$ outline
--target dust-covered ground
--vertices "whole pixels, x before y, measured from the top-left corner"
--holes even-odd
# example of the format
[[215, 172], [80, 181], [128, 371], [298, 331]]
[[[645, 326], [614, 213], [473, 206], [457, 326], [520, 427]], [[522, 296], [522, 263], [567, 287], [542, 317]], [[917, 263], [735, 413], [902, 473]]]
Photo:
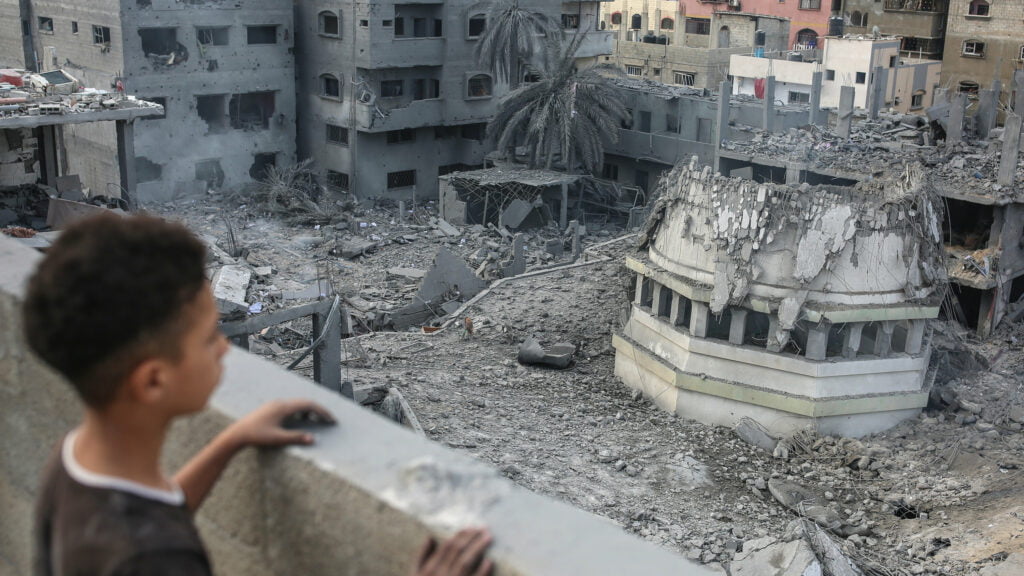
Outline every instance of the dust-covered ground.
[[[1021, 326], [1005, 326], [983, 343], [953, 325], [936, 323], [933, 355], [940, 372], [933, 405], [918, 418], [879, 434], [858, 439], [819, 437], [812, 429], [785, 441], [781, 458], [741, 441], [732, 430], [684, 420], [660, 410], [622, 385], [615, 376], [611, 336], [626, 318], [628, 281], [622, 258], [635, 250], [636, 238], [619, 229], [591, 226], [584, 263], [543, 255], [540, 246], [560, 233], [552, 229], [530, 236], [527, 276], [500, 281], [458, 315], [461, 321], [435, 333], [370, 331], [355, 323], [360, 336], [343, 340], [343, 375], [359, 387], [386, 385], [400, 390], [429, 438], [489, 463], [518, 484], [610, 519], [626, 530], [705, 563], [726, 569], [745, 544], [762, 537], [791, 540], [802, 536], [797, 514], [782, 506], [767, 487], [784, 480], [801, 485], [839, 520], [831, 536], [866, 574], [1006, 574], [1008, 554], [1024, 554], [1024, 458]], [[343, 223], [296, 227], [214, 199], [149, 209], [178, 218], [228, 251], [230, 225], [242, 255], [233, 261], [273, 268], [269, 276], [255, 277], [248, 298], [270, 310], [303, 302], [285, 298], [326, 278], [367, 321], [377, 312], [408, 302], [418, 281], [394, 272], [395, 267], [428, 270], [438, 248], [446, 246], [475, 269], [506, 257], [511, 243], [496, 231], [462, 228], [458, 236], [439, 234], [424, 212], [399, 223], [393, 209], [350, 214]], [[565, 341], [578, 347], [575, 363], [565, 371], [517, 363], [518, 344], [529, 334], [546, 344]], [[376, 239], [380, 245], [367, 255], [345, 260], [330, 253], [338, 236]], [[282, 343], [263, 351], [285, 365], [298, 353]], [[289, 329], [308, 338], [309, 326], [296, 321]], [[472, 318], [473, 334], [466, 333], [460, 318]], [[528, 271], [559, 264], [564, 266], [532, 275]]]

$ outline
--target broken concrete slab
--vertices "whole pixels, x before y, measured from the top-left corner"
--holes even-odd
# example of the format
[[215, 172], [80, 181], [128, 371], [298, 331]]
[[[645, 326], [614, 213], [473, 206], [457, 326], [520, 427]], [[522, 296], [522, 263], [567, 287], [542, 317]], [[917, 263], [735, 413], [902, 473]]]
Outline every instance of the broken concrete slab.
[[335, 252], [343, 258], [350, 259], [364, 255], [377, 247], [377, 243], [367, 240], [357, 238], [355, 239], [349, 239], [340, 241], [337, 245]]
[[519, 228], [527, 218], [534, 211], [534, 206], [530, 203], [520, 199], [516, 199], [509, 203], [509, 204], [501, 214], [499, 222], [513, 230]]
[[837, 530], [844, 524], [838, 513], [824, 505], [819, 496], [812, 491], [796, 483], [776, 478], [768, 481], [768, 489], [772, 496], [784, 506], [799, 515], [808, 518], [824, 528], [830, 530]]
[[528, 336], [519, 347], [517, 359], [521, 364], [539, 364], [551, 366], [562, 369], [567, 368], [572, 362], [576, 347], [567, 343], [557, 343], [545, 349], [533, 336]]
[[742, 551], [737, 553], [728, 570], [734, 576], [823, 576], [822, 567], [808, 544], [803, 540], [796, 540], [789, 542], [780, 542], [772, 537], [764, 537], [744, 542]]
[[765, 427], [756, 421], [748, 417], [743, 417], [735, 427], [734, 431], [741, 439], [750, 444], [758, 447], [770, 453], [773, 452], [778, 444], [778, 439], [770, 435]]
[[51, 197], [49, 201], [49, 206], [46, 219], [46, 224], [52, 228], [59, 230], [82, 218], [105, 212], [111, 212], [124, 215], [124, 212], [120, 210], [113, 210], [106, 208], [89, 204]]
[[217, 303], [218, 311], [223, 314], [245, 313], [250, 308], [246, 301], [246, 294], [252, 274], [251, 270], [246, 267], [233, 265], [228, 265], [220, 268], [213, 276], [211, 282], [214, 295]]
[[1006, 557], [1006, 559], [999, 563], [994, 565], [988, 566], [980, 570], [979, 576], [1018, 576], [1024, 573], [1024, 553], [1013, 553]]
[[434, 225], [438, 231], [449, 237], [457, 237], [461, 235], [461, 233], [458, 228], [457, 228], [443, 219], [439, 218], [434, 223]]
[[415, 268], [393, 267], [395, 268], [390, 268], [385, 272], [390, 276], [395, 276], [409, 279], [418, 280], [424, 278], [428, 272], [424, 270]]
[[396, 330], [403, 330], [411, 326], [422, 324], [432, 318], [448, 314], [441, 306], [446, 303], [455, 301], [464, 302], [486, 288], [487, 283], [476, 275], [462, 260], [447, 249], [441, 248], [435, 257], [433, 267], [427, 272], [412, 302], [404, 307], [392, 313], [391, 320]]

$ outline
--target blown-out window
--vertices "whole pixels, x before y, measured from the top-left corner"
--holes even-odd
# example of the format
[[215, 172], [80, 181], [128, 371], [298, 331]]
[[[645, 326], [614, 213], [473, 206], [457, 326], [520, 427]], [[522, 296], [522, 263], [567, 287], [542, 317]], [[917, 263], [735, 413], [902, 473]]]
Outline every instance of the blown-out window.
[[483, 98], [492, 96], [492, 80], [490, 76], [485, 74], [478, 74], [469, 78], [467, 89], [467, 98]]

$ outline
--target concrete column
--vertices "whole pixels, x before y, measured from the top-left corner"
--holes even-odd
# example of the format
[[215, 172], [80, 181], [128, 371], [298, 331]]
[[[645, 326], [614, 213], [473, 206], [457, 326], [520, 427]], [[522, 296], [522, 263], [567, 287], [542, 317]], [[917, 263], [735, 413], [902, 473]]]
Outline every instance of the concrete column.
[[849, 138], [851, 130], [853, 115], [855, 95], [855, 88], [852, 86], [842, 86], [840, 90], [839, 109], [838, 107], [836, 133], [842, 138]]
[[810, 360], [825, 360], [827, 353], [827, 346], [830, 329], [830, 324], [819, 324], [813, 326], [809, 329], [805, 352], [805, 357]]
[[916, 355], [921, 352], [923, 345], [923, 339], [926, 326], [926, 320], [922, 319], [913, 319], [908, 321], [905, 349], [906, 354]]
[[823, 120], [820, 108], [820, 103], [822, 83], [823, 76], [821, 71], [812, 72], [812, 80], [810, 96], [809, 124], [819, 126], [823, 124]]
[[572, 220], [569, 225], [572, 231], [572, 258], [574, 262], [582, 256], [581, 232], [580, 226], [577, 220]]
[[742, 345], [744, 341], [745, 337], [746, 319], [748, 311], [746, 309], [737, 307], [731, 309], [731, 318], [729, 336], [730, 343], [737, 345]]
[[686, 310], [685, 309], [688, 303], [688, 299], [685, 297], [674, 293], [671, 304], [670, 319], [672, 324], [676, 326], [683, 326], [684, 319]]
[[998, 112], [999, 96], [1001, 89], [1001, 82], [995, 80], [991, 89], [983, 90], [979, 91], [978, 109], [975, 116], [976, 120], [977, 136], [980, 139], [987, 139], [990, 131], [995, 126], [996, 118]]
[[637, 274], [636, 277], [635, 294], [634, 303], [638, 306], [642, 306], [644, 298], [644, 282], [647, 278], [641, 274]]
[[785, 183], [788, 185], [799, 185], [801, 182], [801, 166], [798, 164], [787, 163], [785, 177]]
[[524, 233], [519, 233], [514, 236], [512, 246], [513, 251], [512, 270], [512, 275], [517, 276], [522, 274], [525, 272], [526, 266], [524, 250], [526, 238]]
[[690, 331], [693, 336], [702, 338], [706, 337], [709, 317], [709, 308], [706, 303], [697, 301], [691, 301], [691, 308]]
[[669, 311], [665, 310], [663, 311], [661, 307], [661, 301], [662, 293], [665, 287], [659, 283], [655, 282], [652, 282], [652, 300], [651, 311], [654, 316], [667, 316]]
[[769, 315], [769, 331], [766, 348], [768, 352], [781, 353], [783, 349], [788, 343], [790, 339], [790, 334], [789, 330], [780, 330], [780, 322], [777, 315]]
[[342, 325], [341, 327], [340, 307], [334, 308], [329, 301], [323, 301], [328, 306], [327, 313], [318, 312], [312, 316], [312, 330], [314, 335], [319, 335], [326, 326], [327, 335], [314, 352], [313, 375], [315, 381], [328, 389], [341, 392], [342, 386], [340, 370]]
[[887, 83], [887, 74], [883, 74], [883, 69], [879, 66], [874, 68], [872, 75], [871, 89], [868, 95], [868, 109], [869, 117], [873, 120], [878, 118], [879, 112], [884, 105], [885, 90]]
[[[56, 179], [58, 176], [58, 153], [57, 155], [58, 142], [56, 136], [56, 126], [42, 126], [39, 131], [41, 138], [38, 144], [42, 157], [41, 167], [43, 171], [43, 180], [46, 185], [56, 187]], [[132, 164], [134, 163], [134, 156], [131, 160]]]
[[564, 230], [567, 225], [568, 184], [566, 181], [561, 184], [561, 196], [559, 220], [559, 227]]
[[675, 18], [673, 34], [673, 44], [677, 46], [682, 46], [685, 42], [685, 13], [683, 10], [684, 2], [678, 2], [675, 13]]
[[129, 197], [125, 199], [132, 209], [135, 205], [135, 195], [137, 179], [134, 160], [135, 156], [134, 145], [134, 129], [132, 121], [116, 121], [115, 124], [118, 154], [120, 184]]
[[987, 338], [991, 333], [994, 326], [995, 307], [997, 303], [996, 292], [998, 288], [985, 290], [981, 296], [977, 326], [977, 334], [983, 338]]
[[884, 358], [890, 356], [892, 349], [892, 338], [895, 325], [895, 321], [879, 321], [874, 344], [874, 355]]
[[960, 142], [963, 138], [963, 125], [965, 110], [966, 98], [963, 93], [956, 93], [950, 99], [950, 106], [946, 132], [946, 144], [948, 145]]
[[1015, 94], [1015, 98], [1013, 104], [1013, 111], [1020, 116], [1024, 116], [1024, 69], [1014, 71], [1013, 78], [1013, 82]]
[[775, 76], [769, 76], [766, 78], [764, 95], [763, 110], [762, 127], [765, 131], [774, 132], [775, 118], [774, 102], [775, 100]]
[[853, 359], [857, 356], [861, 343], [862, 330], [865, 324], [859, 323], [847, 323], [845, 329], [843, 345], [843, 356], [847, 359]]
[[713, 168], [715, 172], [721, 174], [720, 163], [720, 150], [722, 142], [729, 135], [728, 126], [730, 112], [731, 84], [729, 81], [724, 81], [719, 84], [718, 104], [714, 134], [714, 163]]
[[1004, 124], [1002, 153], [998, 170], [997, 183], [1002, 186], [1007, 187], [1014, 185], [1021, 140], [1021, 132], [1022, 120], [1021, 113], [1014, 113], [1010, 112], [1006, 114], [1006, 119]]

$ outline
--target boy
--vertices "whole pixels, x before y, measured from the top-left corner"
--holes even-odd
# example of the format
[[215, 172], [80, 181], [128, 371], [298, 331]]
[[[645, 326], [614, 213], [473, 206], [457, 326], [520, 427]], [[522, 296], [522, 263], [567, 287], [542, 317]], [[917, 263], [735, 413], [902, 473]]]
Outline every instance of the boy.
[[[151, 217], [103, 215], [78, 222], [63, 232], [30, 281], [24, 309], [25, 334], [33, 350], [68, 379], [86, 406], [82, 424], [66, 436], [46, 472], [36, 510], [36, 576], [209, 576], [210, 563], [191, 518], [233, 456], [244, 447], [313, 443], [311, 434], [282, 428], [284, 418], [305, 410], [333, 423], [331, 415], [319, 405], [301, 400], [271, 402], [228, 427], [171, 479], [163, 475], [158, 462], [166, 433], [174, 418], [202, 410], [219, 380], [228, 343], [218, 328], [219, 314], [204, 274], [205, 246], [183, 227]], [[491, 537], [483, 530], [465, 530], [440, 546], [427, 542], [414, 569], [417, 575], [486, 574], [492, 569], [489, 561], [480, 562]]]

